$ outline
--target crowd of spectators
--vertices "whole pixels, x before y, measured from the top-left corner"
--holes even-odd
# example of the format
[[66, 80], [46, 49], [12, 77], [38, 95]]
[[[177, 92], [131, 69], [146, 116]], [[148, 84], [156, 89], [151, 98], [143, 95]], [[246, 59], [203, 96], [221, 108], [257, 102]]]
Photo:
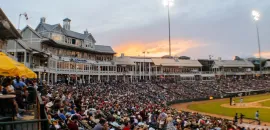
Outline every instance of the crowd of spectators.
[[[240, 129], [232, 121], [203, 115], [196, 113], [192, 113], [181, 111], [177, 111], [167, 106], [168, 102], [176, 100], [194, 99], [201, 98], [206, 98], [210, 96], [219, 96], [225, 92], [242, 91], [246, 90], [257, 89], [256, 86], [264, 86], [263, 89], [269, 89], [270, 87], [267, 83], [267, 80], [235, 80], [233, 78], [220, 81], [187, 81], [178, 83], [158, 82], [150, 82], [128, 83], [120, 82], [94, 83], [86, 85], [68, 85], [64, 84], [47, 87], [47, 94], [42, 96], [43, 101], [46, 103], [46, 107], [51, 123], [51, 129], [61, 129], [68, 128], [72, 130], [78, 130], [79, 128], [99, 130], [108, 129], [121, 129], [125, 130], [134, 129], [166, 129], [170, 130], [183, 129], [213, 129], [217, 130], [230, 129]], [[232, 86], [239, 85], [240, 89]]]
[[[208, 81], [182, 81], [177, 83], [160, 81], [150, 82], [138, 82], [134, 83], [116, 82], [97, 83], [74, 85], [63, 84], [51, 85], [43, 84], [42, 88], [38, 90], [41, 92], [41, 97], [45, 104], [50, 125], [50, 129], [55, 130], [67, 129], [74, 130], [84, 129], [105, 130], [111, 129], [122, 130], [166, 129], [169, 130], [183, 129], [206, 130], [222, 130], [229, 129], [233, 130], [240, 129], [247, 130], [234, 124], [232, 121], [208, 116], [197, 113], [193, 113], [175, 110], [167, 106], [167, 103], [176, 100], [189, 100], [201, 98], [207, 98], [211, 96], [220, 96], [227, 92], [244, 91], [249, 90], [266, 89], [270, 89], [270, 86], [267, 80], [226, 78], [227, 79]], [[8, 78], [6, 78], [3, 82], [1, 90], [3, 94], [7, 94], [16, 93], [16, 100], [13, 101], [17, 109], [17, 117], [22, 118], [19, 112], [25, 112], [27, 104], [27, 87], [32, 86], [36, 86], [36, 83], [25, 81], [17, 77], [14, 81]]]

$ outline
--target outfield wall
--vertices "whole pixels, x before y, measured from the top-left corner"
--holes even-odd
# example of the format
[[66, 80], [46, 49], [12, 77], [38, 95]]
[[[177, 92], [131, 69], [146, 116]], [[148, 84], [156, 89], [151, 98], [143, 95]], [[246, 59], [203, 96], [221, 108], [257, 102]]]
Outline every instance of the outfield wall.
[[[270, 90], [254, 90], [252, 91], [244, 91], [231, 93], [227, 93], [225, 94], [221, 97], [222, 96], [216, 96], [212, 98], [215, 99], [220, 99], [232, 97], [237, 97], [239, 93], [243, 93], [242, 97], [243, 96], [247, 96], [252, 95], [262, 94], [269, 93], [270, 91]], [[209, 98], [211, 97], [208, 98], [203, 98], [193, 99], [177, 100], [169, 102], [166, 104], [169, 106], [174, 104], [185, 103], [196, 101], [200, 101], [213, 100]]]

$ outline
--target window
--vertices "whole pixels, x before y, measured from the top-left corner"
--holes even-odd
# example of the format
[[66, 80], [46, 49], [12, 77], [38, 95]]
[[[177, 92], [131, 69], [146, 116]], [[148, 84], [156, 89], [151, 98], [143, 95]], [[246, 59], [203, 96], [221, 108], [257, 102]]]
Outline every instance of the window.
[[77, 39], [76, 41], [76, 45], [79, 46], [81, 46], [81, 41]]
[[65, 37], [65, 43], [68, 43], [68, 37]]
[[76, 39], [72, 39], [72, 44], [75, 45], [76, 43]]
[[60, 34], [52, 33], [52, 34], [51, 38], [56, 41], [62, 41], [62, 35]]

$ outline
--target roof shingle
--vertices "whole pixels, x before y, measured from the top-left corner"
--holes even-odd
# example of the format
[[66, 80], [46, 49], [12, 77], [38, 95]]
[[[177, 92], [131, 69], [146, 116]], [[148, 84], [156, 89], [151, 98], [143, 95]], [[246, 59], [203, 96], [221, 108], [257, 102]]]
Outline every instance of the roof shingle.
[[115, 53], [111, 47], [111, 46], [97, 45], [95, 45], [95, 51], [99, 52], [110, 53]]

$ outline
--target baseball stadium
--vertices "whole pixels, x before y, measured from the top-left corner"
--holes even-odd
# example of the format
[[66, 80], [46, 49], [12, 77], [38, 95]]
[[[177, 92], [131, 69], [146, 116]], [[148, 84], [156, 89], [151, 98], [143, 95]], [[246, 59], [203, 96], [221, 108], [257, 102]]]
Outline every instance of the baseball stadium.
[[[270, 1], [244, 0], [240, 2], [233, 0], [206, 0], [202, 1], [196, 0], [137, 0], [133, 1], [121, 0], [86, 0], [74, 1], [70, 0], [22, 1], [7, 0], [1, 1], [0, 12], [0, 130], [270, 130], [270, 60], [269, 45], [269, 19], [267, 15], [270, 10]], [[260, 22], [260, 12], [252, 9], [256, 6], [264, 15], [265, 22]], [[261, 35], [258, 28], [264, 24]], [[261, 40], [264, 48], [261, 53]], [[17, 29], [13, 24], [18, 21]], [[163, 29], [168, 26], [168, 31]]]

